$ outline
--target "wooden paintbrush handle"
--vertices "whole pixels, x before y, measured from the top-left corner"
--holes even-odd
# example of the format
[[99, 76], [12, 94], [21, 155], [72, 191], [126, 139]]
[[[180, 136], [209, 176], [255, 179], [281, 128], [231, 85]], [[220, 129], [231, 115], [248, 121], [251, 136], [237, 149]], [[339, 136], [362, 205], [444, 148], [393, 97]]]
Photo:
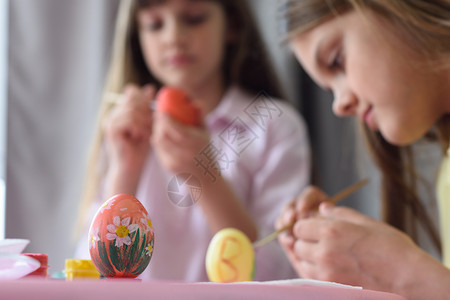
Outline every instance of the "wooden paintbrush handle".
[[[368, 179], [367, 178], [358, 182], [353, 185], [348, 187], [331, 197], [329, 201], [330, 202], [334, 204], [338, 203], [341, 200], [345, 198], [360, 188], [368, 183]], [[295, 221], [294, 221], [275, 231], [263, 238], [253, 243], [254, 248], [259, 247], [260, 247], [266, 244], [274, 239], [281, 233], [287, 230], [288, 230], [292, 229], [295, 223]]]

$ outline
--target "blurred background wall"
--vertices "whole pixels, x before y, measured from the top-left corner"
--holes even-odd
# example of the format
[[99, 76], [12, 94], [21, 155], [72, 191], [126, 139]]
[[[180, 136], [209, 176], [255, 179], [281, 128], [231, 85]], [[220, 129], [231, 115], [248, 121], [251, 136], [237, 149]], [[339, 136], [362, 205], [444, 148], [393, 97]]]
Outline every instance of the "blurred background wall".
[[[1, 161], [2, 149], [0, 145], [0, 168], [0, 179], [4, 169], [7, 178], [6, 201], [6, 227], [5, 234], [7, 238], [26, 238], [31, 240], [26, 252], [48, 253], [52, 272], [62, 271], [65, 258], [72, 258], [74, 247], [72, 237], [81, 191], [88, 146], [91, 140], [107, 63], [109, 59], [113, 26], [119, 0], [10, 0], [8, 9], [4, 10], [9, 17], [8, 30], [9, 38], [7, 44], [8, 55], [7, 102], [7, 118], [6, 145], [0, 142], [7, 152], [7, 161]], [[319, 91], [303, 72], [287, 47], [280, 45], [276, 13], [277, 0], [248, 0], [252, 6], [289, 100], [295, 104], [308, 123], [315, 161], [314, 182], [331, 194], [355, 182], [359, 176], [354, 166], [357, 159], [354, 144], [354, 125], [351, 120], [341, 120], [332, 115], [330, 95]], [[377, 176], [370, 164], [363, 164], [362, 175], [371, 177], [371, 184], [343, 203], [353, 206], [372, 216], [378, 217]], [[1, 76], [2, 72], [0, 63], [0, 99], [3, 94], [2, 85], [6, 82]]]
[[8, 40], [8, 10], [9, 4], [8, 0], [0, 0], [0, 239], [5, 238], [5, 225], [4, 221], [5, 217], [6, 199], [5, 191], [6, 169], [6, 155], [7, 111], [7, 99], [8, 95], [7, 90], [7, 84], [8, 54], [7, 50]]
[[9, 29], [8, 122], [7, 141], [6, 238], [28, 238], [31, 242], [25, 251], [49, 254], [50, 271], [62, 271], [65, 258], [71, 258], [73, 254], [72, 236], [81, 193], [83, 173], [85, 169], [86, 151], [92, 135], [106, 66], [108, 59], [118, 0], [11, 0], [9, 4]]

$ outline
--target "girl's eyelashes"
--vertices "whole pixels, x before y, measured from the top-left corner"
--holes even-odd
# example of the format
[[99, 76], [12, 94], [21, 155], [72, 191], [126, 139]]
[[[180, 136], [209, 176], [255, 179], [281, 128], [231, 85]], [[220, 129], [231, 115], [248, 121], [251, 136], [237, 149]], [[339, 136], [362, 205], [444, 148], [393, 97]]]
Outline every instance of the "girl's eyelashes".
[[156, 31], [162, 28], [163, 26], [163, 24], [162, 20], [154, 20], [147, 22], [144, 26], [144, 28], [150, 31]]
[[208, 14], [206, 13], [203, 13], [199, 14], [185, 15], [183, 18], [184, 22], [188, 25], [195, 26], [195, 25], [199, 25], [205, 22], [208, 18]]
[[336, 50], [335, 52], [334, 50], [330, 60], [330, 61], [328, 64], [328, 69], [333, 71], [338, 70], [344, 70], [344, 60], [342, 50]]
[[[200, 25], [207, 21], [207, 20], [209, 16], [207, 13], [203, 13], [199, 14], [185, 14], [179, 17], [180, 19], [185, 25], [190, 26], [195, 26]], [[164, 22], [163, 18], [155, 18], [152, 20], [148, 20], [145, 22], [143, 27], [147, 30], [152, 31], [157, 31], [163, 28], [164, 26]]]

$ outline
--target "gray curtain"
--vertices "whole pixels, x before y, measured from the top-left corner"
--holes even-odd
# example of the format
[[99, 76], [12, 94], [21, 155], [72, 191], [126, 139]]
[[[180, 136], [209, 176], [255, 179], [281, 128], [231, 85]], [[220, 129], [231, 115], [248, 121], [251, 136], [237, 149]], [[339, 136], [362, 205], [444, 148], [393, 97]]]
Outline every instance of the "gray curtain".
[[0, 0], [0, 239], [5, 238], [5, 225], [4, 221], [6, 213], [5, 210], [5, 189], [6, 167], [6, 147], [7, 105], [7, 80], [8, 58], [7, 50], [8, 34], [8, 10], [9, 0]]
[[71, 258], [73, 251], [72, 234], [82, 187], [82, 178], [85, 166], [86, 150], [91, 139], [97, 112], [99, 97], [108, 60], [113, 27], [118, 0], [14, 0], [10, 2], [9, 19], [9, 68], [8, 101], [6, 238], [26, 238], [32, 241], [25, 251], [49, 254], [50, 272], [62, 271], [65, 258]]

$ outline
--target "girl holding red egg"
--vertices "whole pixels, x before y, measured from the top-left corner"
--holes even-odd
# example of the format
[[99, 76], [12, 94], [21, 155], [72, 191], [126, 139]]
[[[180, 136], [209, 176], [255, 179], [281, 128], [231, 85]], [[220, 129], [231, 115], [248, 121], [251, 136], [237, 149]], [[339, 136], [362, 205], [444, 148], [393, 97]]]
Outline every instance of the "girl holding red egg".
[[[148, 279], [194, 281], [208, 281], [204, 264], [207, 247], [213, 235], [222, 228], [233, 227], [242, 231], [253, 241], [271, 232], [277, 215], [285, 204], [294, 198], [309, 181], [310, 168], [309, 145], [305, 124], [294, 108], [280, 98], [277, 82], [269, 65], [263, 44], [243, 0], [171, 0], [163, 1], [141, 0], [128, 0], [121, 3], [117, 24], [113, 55], [100, 113], [96, 140], [92, 148], [82, 211], [86, 227], [97, 207], [112, 195], [125, 193], [136, 196], [148, 211], [154, 227], [155, 241], [152, 260], [141, 278]], [[279, 244], [274, 242], [257, 250], [255, 280], [286, 279], [295, 275]], [[78, 256], [86, 256], [88, 247], [83, 238]], [[110, 101], [110, 95], [122, 94], [118, 101]]]

